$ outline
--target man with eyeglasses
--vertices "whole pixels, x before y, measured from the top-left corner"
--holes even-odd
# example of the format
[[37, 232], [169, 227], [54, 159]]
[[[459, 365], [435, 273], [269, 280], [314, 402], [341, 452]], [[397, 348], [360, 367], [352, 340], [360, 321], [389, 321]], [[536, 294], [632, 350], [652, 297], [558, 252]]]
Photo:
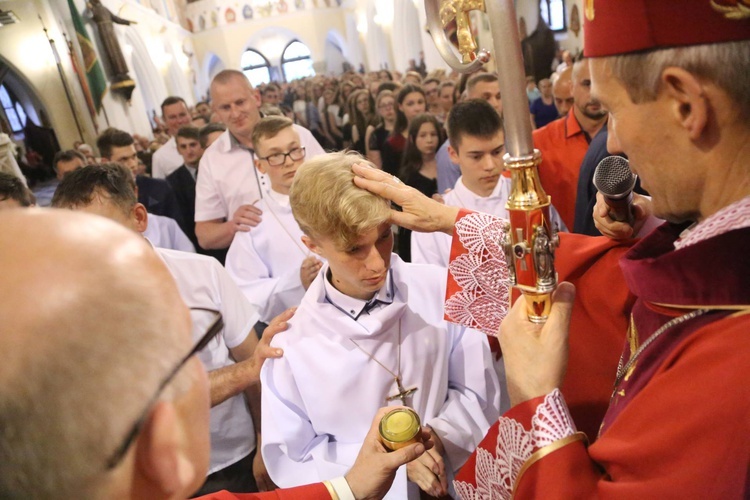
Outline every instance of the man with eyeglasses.
[[[197, 179], [196, 190], [195, 231], [201, 247], [208, 249], [223, 249], [228, 248], [237, 232], [246, 232], [259, 223], [261, 214], [254, 203], [265, 197], [268, 187], [266, 178], [254, 168], [255, 151], [252, 139], [253, 129], [261, 118], [259, 108], [261, 101], [259, 95], [242, 72], [235, 70], [223, 70], [217, 74], [211, 82], [210, 91], [213, 110], [227, 127], [227, 131], [218, 138], [205, 152], [200, 162], [200, 174]], [[309, 157], [325, 153], [310, 131], [294, 124]]]
[[[117, 223], [87, 214], [45, 209], [9, 210], [0, 220], [0, 265], [5, 270], [0, 277], [3, 290], [11, 290], [0, 303], [3, 332], [0, 343], [3, 360], [0, 364], [0, 498], [151, 498], [185, 499], [203, 483], [209, 459], [209, 380], [195, 353], [221, 331], [222, 316], [205, 310], [208, 325], [196, 343], [191, 340], [191, 316], [163, 260], [145, 241]], [[380, 411], [354, 467], [340, 480], [265, 494], [232, 495], [222, 491], [210, 498], [328, 499], [341, 492], [341, 480], [354, 498], [379, 498], [388, 487], [397, 468], [422, 453], [426, 445], [418, 444], [387, 454], [376, 438]], [[51, 265], [49, 256], [51, 252], [65, 260]], [[258, 364], [252, 371], [257, 380]], [[47, 305], [38, 309], [39, 300]]]
[[[208, 369], [211, 388], [211, 460], [208, 477], [200, 493], [209, 493], [223, 489], [240, 492], [251, 492], [274, 488], [265, 471], [260, 454], [256, 454], [256, 434], [260, 432], [260, 385], [253, 382], [252, 354], [258, 342], [253, 326], [258, 320], [258, 310], [249, 304], [222, 266], [211, 257], [166, 249], [154, 248], [156, 254], [161, 258], [176, 282], [183, 300], [193, 310], [192, 319], [195, 339], [214, 318], [208, 310], [217, 310], [221, 314], [224, 327], [206, 349], [197, 355]], [[89, 166], [69, 173], [58, 186], [52, 201], [52, 207], [73, 209], [107, 217], [137, 232], [143, 232], [149, 223], [145, 207], [137, 202], [132, 176], [125, 168], [117, 164], [106, 164], [101, 166]], [[134, 264], [133, 259], [126, 257], [127, 263]]]
[[297, 306], [322, 265], [321, 261], [304, 246], [301, 239], [303, 234], [293, 216], [289, 200], [289, 192], [297, 170], [305, 160], [306, 152], [290, 119], [282, 116], [269, 116], [260, 120], [254, 129], [253, 139], [258, 157], [255, 162], [256, 168], [268, 177], [271, 187], [266, 196], [258, 205], [264, 214], [262, 222], [250, 232], [236, 235], [228, 252], [226, 262], [227, 270], [251, 303], [260, 309], [261, 321], [266, 323], [289, 307]]

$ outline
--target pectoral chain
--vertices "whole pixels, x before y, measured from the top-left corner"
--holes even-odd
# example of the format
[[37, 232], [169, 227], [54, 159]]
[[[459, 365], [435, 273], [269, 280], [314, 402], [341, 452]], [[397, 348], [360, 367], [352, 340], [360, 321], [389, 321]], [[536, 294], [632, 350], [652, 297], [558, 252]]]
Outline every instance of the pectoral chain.
[[409, 406], [407, 399], [412, 396], [418, 389], [417, 387], [404, 388], [401, 378], [401, 366], [400, 362], [401, 356], [401, 318], [399, 318], [398, 325], [398, 336], [397, 365], [398, 373], [397, 373], [385, 366], [382, 362], [375, 358], [373, 354], [366, 351], [353, 339], [349, 339], [356, 347], [379, 365], [385, 370], [392, 375], [398, 390], [398, 393], [385, 397], [385, 402], [388, 403], [399, 398], [404, 406]]

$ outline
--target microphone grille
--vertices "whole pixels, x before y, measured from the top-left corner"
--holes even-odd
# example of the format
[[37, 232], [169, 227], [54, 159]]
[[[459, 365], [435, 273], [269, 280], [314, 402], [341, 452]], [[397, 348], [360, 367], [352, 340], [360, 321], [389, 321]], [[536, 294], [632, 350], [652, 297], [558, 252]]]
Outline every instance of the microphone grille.
[[608, 156], [600, 161], [595, 170], [593, 183], [599, 192], [606, 196], [616, 197], [628, 194], [634, 188], [637, 177], [630, 170], [628, 160], [619, 156]]

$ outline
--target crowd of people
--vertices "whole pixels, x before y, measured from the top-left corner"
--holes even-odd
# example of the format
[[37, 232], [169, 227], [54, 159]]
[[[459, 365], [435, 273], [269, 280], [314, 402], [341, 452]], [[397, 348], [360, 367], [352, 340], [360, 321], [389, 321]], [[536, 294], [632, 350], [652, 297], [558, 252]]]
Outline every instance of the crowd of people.
[[[23, 178], [0, 172], [0, 240], [3, 288], [0, 384], [0, 498], [394, 498], [579, 498], [618, 497], [747, 498], [750, 457], [750, 398], [742, 377], [750, 367], [750, 260], [743, 257], [750, 249], [750, 105], [746, 90], [750, 49], [748, 20], [699, 0], [685, 1], [678, 12], [688, 21], [676, 26], [671, 8], [646, 10], [602, 0], [586, 23], [586, 58], [565, 54], [548, 79], [526, 79], [534, 145], [543, 154], [538, 176], [550, 200], [550, 224], [562, 233], [555, 261], [559, 283], [546, 324], [528, 321], [524, 296], [509, 300], [505, 252], [500, 247], [514, 185], [504, 165], [505, 123], [498, 75], [484, 70], [461, 76], [414, 65], [403, 75], [386, 70], [252, 86], [240, 70], [225, 69], [212, 78], [208, 98], [192, 107], [179, 95], [163, 100], [152, 140], [113, 127], [101, 132], [94, 147], [80, 143], [53, 156], [57, 185], [49, 209], [33, 209], [36, 199]], [[626, 155], [639, 178], [629, 223], [610, 218], [607, 201], [591, 187], [595, 166], [607, 155]], [[379, 438], [381, 417], [401, 406], [413, 408], [422, 421], [418, 442], [390, 453]], [[505, 317], [499, 331], [488, 331], [479, 318]]]

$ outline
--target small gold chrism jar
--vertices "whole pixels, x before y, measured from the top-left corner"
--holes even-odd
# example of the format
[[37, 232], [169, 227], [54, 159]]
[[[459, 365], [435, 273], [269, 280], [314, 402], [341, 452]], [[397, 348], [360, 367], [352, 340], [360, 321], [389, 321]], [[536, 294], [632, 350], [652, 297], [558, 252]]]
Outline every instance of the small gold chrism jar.
[[398, 408], [386, 414], [381, 420], [379, 426], [380, 439], [389, 450], [394, 451], [414, 443], [421, 441], [420, 435], [421, 431], [421, 423], [418, 414], [413, 410], [409, 408]]

